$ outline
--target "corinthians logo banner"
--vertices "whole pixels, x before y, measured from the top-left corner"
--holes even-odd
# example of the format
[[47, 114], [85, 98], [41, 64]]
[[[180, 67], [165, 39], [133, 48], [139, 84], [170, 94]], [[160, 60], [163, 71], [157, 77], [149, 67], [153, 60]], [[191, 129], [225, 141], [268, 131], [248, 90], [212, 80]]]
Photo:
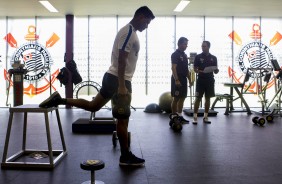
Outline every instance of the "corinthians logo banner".
[[[24, 76], [24, 84], [29, 84], [24, 86], [24, 94], [31, 97], [36, 95], [42, 93], [47, 90], [51, 87], [54, 88], [53, 83], [54, 83], [59, 72], [58, 68], [54, 73], [50, 73], [51, 67], [53, 64], [53, 60], [51, 55], [48, 50], [49, 49], [56, 44], [56, 42], [61, 38], [55, 33], [48, 39], [44, 45], [39, 42], [39, 35], [36, 34], [36, 26], [30, 25], [27, 29], [27, 33], [24, 38], [28, 42], [19, 45], [16, 39], [12, 33], [8, 33], [4, 38], [11, 48], [15, 49], [10, 61], [10, 66], [16, 61], [20, 61], [21, 64], [24, 64], [24, 66], [27, 70], [27, 72]], [[13, 86], [13, 82], [8, 73], [4, 68], [5, 80], [9, 81], [9, 88]]]
[[[248, 68], [252, 70], [249, 71], [250, 76], [254, 79], [260, 78], [264, 77], [266, 73], [265, 71], [272, 71], [272, 67], [271, 60], [276, 59], [275, 54], [270, 47], [274, 46], [282, 39], [282, 35], [278, 32], [271, 38], [269, 44], [263, 43], [261, 39], [263, 35], [261, 32], [260, 25], [256, 24], [253, 24], [252, 29], [249, 36], [251, 41], [244, 43], [241, 38], [236, 31], [233, 31], [228, 35], [240, 49], [236, 57], [236, 63], [239, 67], [241, 73], [236, 73], [232, 67], [228, 67], [228, 71], [229, 77], [233, 78], [236, 83], [242, 83], [244, 78], [241, 76], [246, 74]], [[264, 87], [269, 88], [274, 85], [274, 80], [273, 78], [264, 86], [260, 86], [255, 79], [248, 90], [250, 92], [257, 93], [257, 90]]]

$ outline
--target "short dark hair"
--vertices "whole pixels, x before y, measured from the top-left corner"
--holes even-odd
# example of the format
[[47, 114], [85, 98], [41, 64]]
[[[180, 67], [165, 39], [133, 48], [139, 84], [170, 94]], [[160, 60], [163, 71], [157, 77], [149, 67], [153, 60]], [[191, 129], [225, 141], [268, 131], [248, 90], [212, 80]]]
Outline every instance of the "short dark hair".
[[203, 41], [204, 44], [205, 42], [210, 49], [211, 43], [209, 41]]
[[154, 19], [155, 17], [152, 11], [146, 6], [143, 6], [139, 8], [135, 11], [134, 17], [141, 15], [143, 15], [147, 18]]
[[178, 45], [182, 44], [189, 41], [188, 40], [186, 37], [180, 37], [178, 41]]

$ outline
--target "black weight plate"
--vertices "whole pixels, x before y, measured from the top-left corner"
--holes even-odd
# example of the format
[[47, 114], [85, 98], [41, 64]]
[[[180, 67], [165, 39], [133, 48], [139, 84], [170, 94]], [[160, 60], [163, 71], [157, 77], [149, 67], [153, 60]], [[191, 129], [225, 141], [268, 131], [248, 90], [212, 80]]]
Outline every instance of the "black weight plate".
[[259, 117], [253, 117], [252, 120], [253, 123], [257, 124], [258, 122]]
[[265, 119], [263, 118], [259, 118], [258, 123], [261, 127], [262, 126], [265, 124]]
[[272, 122], [274, 118], [272, 115], [268, 115], [267, 117], [266, 115], [266, 119], [268, 122]]

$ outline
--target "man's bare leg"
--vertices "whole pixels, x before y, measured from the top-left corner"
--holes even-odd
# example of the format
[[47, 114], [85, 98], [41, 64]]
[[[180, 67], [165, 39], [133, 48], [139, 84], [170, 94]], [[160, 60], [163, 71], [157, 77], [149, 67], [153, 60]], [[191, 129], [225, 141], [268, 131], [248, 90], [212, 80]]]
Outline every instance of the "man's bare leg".
[[210, 98], [206, 97], [205, 99], [205, 103], [204, 116], [203, 122], [208, 124], [212, 123], [208, 120], [208, 114], [210, 106]]
[[177, 105], [177, 113], [180, 117], [182, 122], [184, 122], [188, 123], [189, 121], [185, 119], [184, 118], [182, 115], [183, 109], [185, 98], [181, 97], [183, 98], [179, 98]]
[[206, 96], [205, 101], [205, 113], [208, 113], [209, 112], [210, 104], [210, 98], [207, 98]]
[[145, 164], [145, 160], [141, 158], [136, 157], [130, 150], [129, 148], [128, 135], [128, 125], [129, 119], [118, 119], [117, 126], [117, 133], [120, 145], [121, 150], [120, 163], [118, 163], [122, 166], [129, 165], [138, 166], [142, 166]]
[[117, 123], [117, 134], [119, 141], [121, 149], [121, 153], [123, 154], [127, 154], [129, 152], [128, 137], [128, 125], [129, 119], [119, 119]]
[[201, 99], [196, 97], [194, 105], [194, 109], [193, 120], [193, 124], [197, 124], [197, 119], [198, 111]]
[[171, 105], [171, 109], [172, 113], [177, 113], [177, 106], [179, 99], [180, 98], [173, 97]]
[[110, 99], [104, 99], [100, 93], [98, 93], [95, 98], [91, 101], [90, 101], [83, 99], [77, 99], [67, 98], [66, 100], [66, 104], [72, 106], [79, 108], [85, 109], [85, 110], [93, 112], [99, 111]]

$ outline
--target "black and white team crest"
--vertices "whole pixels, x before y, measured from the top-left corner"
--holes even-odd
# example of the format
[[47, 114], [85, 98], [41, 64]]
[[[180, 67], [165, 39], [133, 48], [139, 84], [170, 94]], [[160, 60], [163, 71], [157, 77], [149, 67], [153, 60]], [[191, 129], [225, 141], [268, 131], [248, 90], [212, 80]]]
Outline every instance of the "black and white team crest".
[[249, 70], [251, 77], [255, 76], [260, 77], [264, 76], [265, 72], [260, 72], [264, 69], [267, 69], [272, 68], [271, 61], [274, 58], [272, 53], [269, 47], [264, 44], [260, 42], [255, 41], [249, 43], [244, 46], [243, 47], [240, 52], [237, 59], [240, 68], [243, 73], [247, 73], [246, 72], [248, 68], [252, 68], [255, 70]]
[[50, 67], [53, 62], [52, 61], [51, 56], [47, 49], [42, 45], [38, 43], [32, 42], [25, 44], [18, 48], [12, 57], [11, 65], [12, 63], [13, 65], [14, 61], [20, 61], [20, 63], [24, 65], [27, 70], [27, 74], [25, 74], [24, 79], [31, 82], [32, 83], [43, 78], [49, 71]]

